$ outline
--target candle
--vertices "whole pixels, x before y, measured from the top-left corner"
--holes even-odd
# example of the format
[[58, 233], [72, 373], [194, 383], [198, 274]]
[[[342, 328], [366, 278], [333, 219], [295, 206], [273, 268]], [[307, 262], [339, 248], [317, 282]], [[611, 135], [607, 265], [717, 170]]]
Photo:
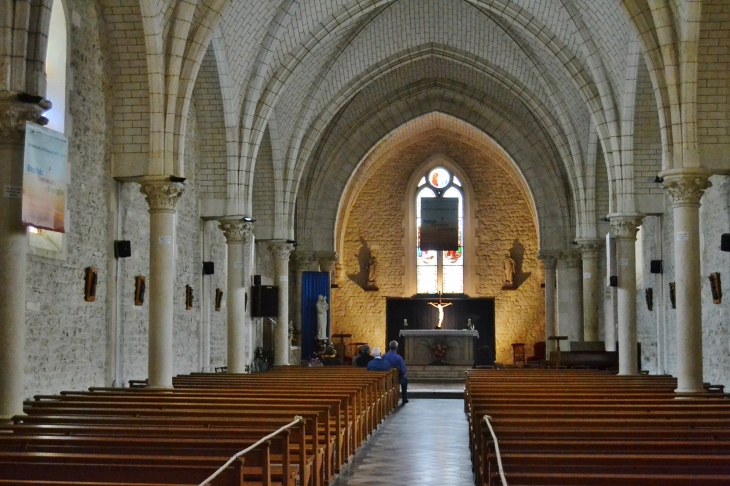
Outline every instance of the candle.
[[405, 328], [409, 326], [408, 325], [407, 319], [404, 319], [403, 323], [403, 327]]

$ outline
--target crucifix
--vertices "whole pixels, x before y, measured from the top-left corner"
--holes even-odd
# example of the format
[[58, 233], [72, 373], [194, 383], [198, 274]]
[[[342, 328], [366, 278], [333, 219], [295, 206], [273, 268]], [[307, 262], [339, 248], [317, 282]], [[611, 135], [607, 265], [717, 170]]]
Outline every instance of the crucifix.
[[433, 306], [438, 309], [438, 324], [437, 329], [441, 329], [442, 324], [444, 316], [444, 308], [453, 305], [453, 303], [449, 303], [443, 304], [441, 300], [441, 292], [439, 292], [439, 299], [438, 303], [434, 302], [428, 302], [428, 304]]

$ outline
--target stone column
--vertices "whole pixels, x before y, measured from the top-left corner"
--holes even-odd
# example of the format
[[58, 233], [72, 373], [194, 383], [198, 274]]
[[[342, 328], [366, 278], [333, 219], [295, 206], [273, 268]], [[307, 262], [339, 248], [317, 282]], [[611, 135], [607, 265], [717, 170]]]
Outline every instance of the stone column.
[[[328, 273], [330, 280], [330, 286], [336, 282], [336, 278], [333, 283], [332, 276], [332, 271], [335, 266], [337, 262], [338, 256], [337, 252], [332, 251], [330, 252], [325, 251], [315, 252], [315, 257], [319, 265], [320, 271]], [[331, 305], [331, 302], [328, 303]]]
[[173, 298], [175, 275], [175, 247], [176, 243], [175, 206], [184, 189], [184, 184], [180, 182], [171, 182], [167, 177], [141, 179], [141, 192], [145, 195], [149, 205], [150, 223], [150, 268], [149, 291], [149, 331], [148, 354], [148, 387], [153, 388], [171, 388], [173, 372]]
[[676, 393], [699, 393], [704, 391], [703, 384], [702, 332], [701, 311], [701, 273], [699, 231], [699, 210], [701, 198], [705, 190], [711, 186], [708, 173], [701, 170], [678, 169], [663, 172], [664, 187], [672, 199], [674, 226], [674, 247], [675, 269], [677, 363], [676, 369], [678, 384]]
[[643, 216], [635, 214], [624, 215], [620, 214], [613, 214], [608, 216], [611, 223], [612, 233], [615, 237], [616, 243], [617, 275], [618, 279], [617, 296], [617, 312], [619, 355], [619, 375], [633, 375], [638, 373], [637, 338], [636, 276], [635, 249], [636, 235]]
[[275, 284], [279, 286], [279, 303], [277, 320], [274, 335], [274, 357], [276, 366], [289, 366], [289, 351], [290, 341], [288, 333], [289, 319], [289, 284], [288, 280], [289, 270], [289, 259], [290, 255], [294, 249], [294, 245], [286, 240], [272, 242], [269, 247], [274, 259], [275, 275]]
[[540, 252], [538, 258], [543, 262], [545, 273], [545, 331], [546, 353], [546, 358], [550, 358], [550, 352], [555, 350], [554, 341], [548, 341], [549, 336], [557, 335], [556, 316], [556, 268], [557, 262], [554, 254], [544, 252]]
[[581, 239], [577, 241], [579, 242], [582, 260], [583, 280], [583, 309], [584, 337], [585, 341], [599, 341], [598, 297], [599, 287], [598, 260], [600, 244], [600, 240], [592, 239]]
[[26, 121], [41, 123], [45, 120], [40, 114], [50, 106], [44, 99], [41, 104], [19, 103], [15, 93], [6, 93], [0, 96], [0, 211], [0, 421], [23, 413], [25, 352], [26, 258], [27, 238], [25, 228], [22, 224], [22, 203], [23, 165]]
[[558, 333], [569, 337], [568, 341], [584, 341], [583, 324], [583, 318], [581, 260], [580, 251], [562, 251], [557, 266], [558, 327]]
[[244, 373], [246, 365], [246, 323], [247, 319], [246, 298], [247, 283], [244, 274], [246, 266], [244, 256], [244, 245], [250, 241], [253, 228], [253, 222], [244, 221], [242, 217], [221, 218], [219, 227], [225, 234], [227, 246], [227, 285], [226, 296], [227, 318], [227, 367], [229, 373]]

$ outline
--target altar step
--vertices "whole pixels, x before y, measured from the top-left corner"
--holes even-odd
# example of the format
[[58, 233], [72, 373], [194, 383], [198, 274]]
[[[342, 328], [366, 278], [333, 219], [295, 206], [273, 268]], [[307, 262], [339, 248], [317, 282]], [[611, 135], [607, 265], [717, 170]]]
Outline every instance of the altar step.
[[427, 366], [407, 365], [409, 382], [434, 382], [457, 383], [465, 383], [465, 372], [468, 367], [464, 366], [450, 366], [446, 365], [442, 366]]

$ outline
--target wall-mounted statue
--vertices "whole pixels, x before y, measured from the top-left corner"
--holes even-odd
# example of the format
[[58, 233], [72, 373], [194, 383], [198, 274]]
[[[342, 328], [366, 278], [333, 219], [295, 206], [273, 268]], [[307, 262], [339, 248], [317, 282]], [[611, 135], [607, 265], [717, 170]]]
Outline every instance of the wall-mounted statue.
[[512, 285], [514, 282], [515, 273], [516, 269], [516, 264], [509, 254], [506, 254], [504, 261], [504, 274], [505, 284]]
[[373, 253], [371, 251], [370, 257], [368, 261], [367, 268], [368, 271], [367, 284], [370, 287], [375, 286], [376, 280], [377, 261]]

